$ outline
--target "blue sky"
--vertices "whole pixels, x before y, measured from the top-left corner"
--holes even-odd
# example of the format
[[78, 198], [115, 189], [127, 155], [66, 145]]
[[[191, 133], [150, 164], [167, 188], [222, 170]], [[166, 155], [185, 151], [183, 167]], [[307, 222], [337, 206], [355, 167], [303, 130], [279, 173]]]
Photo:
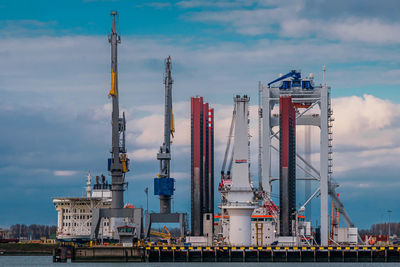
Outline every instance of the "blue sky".
[[[198, 0], [176, 1], [34, 1], [0, 1], [0, 113], [0, 177], [2, 184], [0, 191], [0, 226], [21, 223], [56, 224], [56, 214], [50, 199], [55, 196], [82, 195], [87, 170], [96, 175], [104, 173], [110, 147], [110, 100], [106, 97], [109, 87], [110, 50], [107, 38], [111, 23], [110, 10], [118, 10], [122, 42], [119, 48], [119, 83], [122, 107], [128, 115], [128, 148], [133, 165], [127, 178], [129, 182], [129, 201], [138, 206], [145, 206], [144, 186], [149, 186], [152, 194], [152, 179], [157, 173], [156, 151], [161, 143], [163, 92], [163, 59], [172, 55], [173, 66], [175, 114], [177, 118], [177, 132], [174, 144], [172, 170], [178, 181], [174, 209], [189, 211], [190, 166], [189, 108], [190, 96], [201, 95], [216, 108], [216, 175], [219, 170], [229, 124], [233, 95], [245, 93], [251, 96], [253, 112], [257, 103], [257, 81], [265, 83], [292, 69], [301, 69], [303, 74], [314, 73], [317, 83], [321, 82], [322, 64], [327, 65], [327, 82], [331, 85], [335, 117], [334, 132], [334, 177], [341, 185], [338, 190], [345, 205], [356, 224], [362, 228], [378, 222], [387, 209], [393, 210], [392, 219], [400, 221], [399, 194], [400, 185], [398, 160], [400, 156], [400, 36], [400, 21], [396, 12], [400, 6], [399, 1], [318, 1], [314, 0], [288, 1], [253, 0], [245, 1], [208, 1]], [[252, 172], [256, 180], [256, 117], [252, 111]], [[151, 195], [150, 208], [158, 211], [158, 200]], [[303, 202], [301, 190], [303, 186], [300, 182], [298, 202]], [[313, 215], [318, 213], [318, 200], [313, 205]], [[319, 141], [315, 132], [314, 143]]]

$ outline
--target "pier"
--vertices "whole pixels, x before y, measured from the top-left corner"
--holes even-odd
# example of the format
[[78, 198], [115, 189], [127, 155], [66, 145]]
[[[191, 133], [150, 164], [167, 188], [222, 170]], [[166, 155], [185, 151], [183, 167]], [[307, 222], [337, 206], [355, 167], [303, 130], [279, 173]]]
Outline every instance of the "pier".
[[[131, 247], [70, 247], [70, 253], [71, 261], [74, 262], [400, 262], [400, 246], [347, 246], [343, 247], [335, 246], [321, 247], [323, 246], [309, 247], [238, 247], [218, 246], [212, 247], [172, 246], [153, 246]], [[59, 262], [66, 261], [66, 253], [61, 254], [56, 251], [62, 251], [62, 246], [54, 251], [53, 256], [53, 262]]]

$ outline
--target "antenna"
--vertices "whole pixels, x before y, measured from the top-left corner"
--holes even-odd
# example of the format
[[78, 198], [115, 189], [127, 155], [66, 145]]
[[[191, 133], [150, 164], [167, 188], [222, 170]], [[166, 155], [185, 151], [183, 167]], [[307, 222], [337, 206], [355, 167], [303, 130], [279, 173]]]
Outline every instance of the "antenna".
[[87, 188], [86, 186], [87, 197], [90, 197], [91, 195], [91, 175], [90, 171], [88, 171], [87, 180]]
[[323, 86], [326, 87], [326, 67], [324, 63], [322, 70], [323, 70]]

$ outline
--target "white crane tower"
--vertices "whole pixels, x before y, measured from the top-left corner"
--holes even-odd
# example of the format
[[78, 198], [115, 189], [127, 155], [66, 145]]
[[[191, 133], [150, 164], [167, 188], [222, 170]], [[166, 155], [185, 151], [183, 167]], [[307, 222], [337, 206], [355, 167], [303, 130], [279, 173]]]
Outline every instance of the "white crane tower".
[[235, 124], [234, 135], [233, 157], [232, 176], [232, 185], [230, 189], [227, 193], [227, 200], [221, 208], [227, 210], [230, 219], [229, 242], [232, 246], [246, 246], [251, 245], [251, 214], [256, 207], [253, 201], [254, 195], [253, 189], [251, 186], [249, 174], [249, 139], [248, 126], [249, 118], [248, 103], [250, 99], [249, 97], [245, 95], [241, 98], [238, 94], [234, 99], [235, 105], [234, 126]]

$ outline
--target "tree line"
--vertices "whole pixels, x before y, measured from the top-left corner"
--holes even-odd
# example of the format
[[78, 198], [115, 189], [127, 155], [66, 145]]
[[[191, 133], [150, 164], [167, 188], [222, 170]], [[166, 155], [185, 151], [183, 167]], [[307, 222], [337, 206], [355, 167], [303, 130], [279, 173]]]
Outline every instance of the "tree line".
[[39, 238], [43, 237], [50, 238], [50, 236], [55, 235], [57, 231], [57, 226], [41, 225], [33, 224], [29, 225], [21, 224], [15, 224], [10, 227], [10, 237], [13, 238], [25, 238], [35, 240], [41, 239]]
[[[389, 223], [384, 223], [382, 224], [374, 224], [369, 228], [371, 229], [364, 229], [359, 231], [360, 234], [377, 235], [388, 235], [389, 233]], [[400, 222], [392, 222], [394, 223], [390, 223], [390, 235], [394, 235], [395, 234], [398, 236], [400, 236]]]

